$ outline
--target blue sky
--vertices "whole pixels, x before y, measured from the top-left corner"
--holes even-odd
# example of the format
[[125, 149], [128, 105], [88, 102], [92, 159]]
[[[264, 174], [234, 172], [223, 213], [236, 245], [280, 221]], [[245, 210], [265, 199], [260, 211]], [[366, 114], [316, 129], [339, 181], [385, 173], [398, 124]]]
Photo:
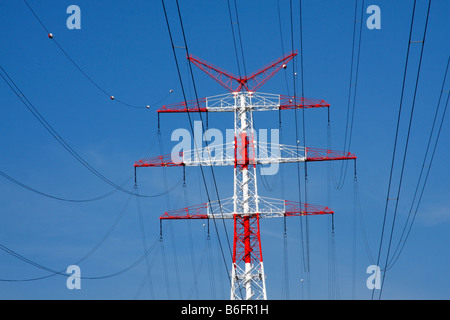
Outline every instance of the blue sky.
[[[156, 109], [163, 103], [175, 103], [183, 100], [161, 1], [28, 1], [47, 29], [80, 67], [109, 94], [124, 102], [146, 108], [131, 108], [110, 99], [82, 75], [51, 40], [23, 1], [1, 0], [0, 5], [0, 32], [5, 44], [0, 49], [0, 64], [35, 107], [69, 145], [91, 165], [109, 179], [131, 191], [134, 160], [161, 154], [158, 142]], [[167, 195], [140, 199], [147, 246], [156, 245], [150, 254], [152, 285], [141, 286], [147, 274], [145, 260], [121, 275], [107, 277], [126, 268], [142, 257], [143, 250], [137, 200], [120, 191], [98, 201], [75, 203], [46, 198], [0, 177], [0, 244], [47, 268], [64, 271], [96, 248], [81, 264], [81, 290], [67, 290], [65, 276], [55, 275], [41, 280], [23, 281], [51, 274], [4, 252], [0, 252], [0, 280], [0, 290], [1, 299], [229, 299], [228, 271], [231, 265], [224, 228], [219, 224], [219, 232], [228, 264], [224, 266], [215, 230], [211, 224], [211, 251], [207, 251], [205, 221], [177, 221], [165, 224], [163, 256], [159, 239], [159, 216], [167, 210], [206, 202], [199, 167], [187, 170], [187, 201], [180, 183], [181, 168], [147, 168], [138, 170], [139, 191], [147, 196], [164, 193], [164, 178], [173, 190]], [[413, 1], [365, 1], [365, 6], [378, 5], [381, 10], [381, 30], [369, 30], [364, 24], [370, 14], [364, 13], [351, 151], [357, 155], [358, 194], [361, 206], [355, 230], [353, 209], [354, 195], [353, 162], [349, 162], [344, 185], [339, 191], [327, 177], [327, 162], [308, 164], [308, 202], [330, 206], [334, 211], [337, 279], [340, 299], [371, 299], [371, 291], [366, 288], [366, 269], [378, 253], [408, 41]], [[37, 190], [62, 198], [87, 199], [107, 193], [114, 188], [95, 176], [65, 151], [32, 115], [2, 79], [0, 83], [0, 171]], [[410, 236], [396, 264], [387, 272], [382, 299], [449, 299], [449, 257], [447, 245], [450, 216], [448, 150], [450, 132], [445, 121], [428, 181]], [[312, 98], [321, 98], [330, 103], [332, 149], [341, 150], [344, 144], [351, 60], [354, 1], [321, 1], [303, 0], [302, 5], [303, 28], [304, 96]], [[431, 7], [393, 243], [395, 247], [406, 220], [419, 174], [441, 88], [450, 48], [448, 15], [450, 4], [447, 0], [433, 0]], [[238, 70], [226, 1], [179, 1], [190, 53], [236, 74]], [[330, 295], [329, 262], [330, 216], [316, 216], [309, 219], [310, 252], [309, 293], [299, 279], [308, 277], [302, 269], [299, 218], [290, 218], [287, 226], [289, 299], [328, 299]], [[277, 1], [238, 1], [238, 11], [246, 69], [248, 74], [282, 56]], [[283, 288], [283, 222], [280, 218], [261, 221], [261, 233], [268, 297], [275, 300], [287, 296]], [[411, 46], [399, 135], [398, 156], [403, 152], [421, 46], [416, 43]], [[307, 147], [327, 148], [327, 113], [325, 109], [305, 111]], [[287, 165], [283, 170], [284, 178], [267, 177], [274, 188], [267, 188], [259, 181], [260, 195], [280, 199], [283, 183], [286, 199], [297, 201], [296, 165]], [[178, 128], [190, 129], [186, 114], [161, 116], [162, 152], [168, 154], [175, 143], [170, 141], [170, 134]], [[265, 93], [293, 94], [291, 66], [282, 70], [258, 91]], [[195, 68], [195, 83], [199, 98], [225, 93], [224, 88]], [[216, 168], [215, 172], [221, 199], [233, 196], [232, 168]], [[285, 52], [291, 50], [289, 1], [280, 0], [281, 23]], [[422, 40], [428, 1], [418, 0], [412, 40]], [[165, 1], [175, 45], [184, 46], [174, 1]], [[284, 144], [295, 144], [294, 111], [282, 113]], [[188, 99], [195, 98], [183, 49], [176, 50]], [[68, 30], [66, 8], [73, 3], [81, 8], [81, 30]], [[278, 112], [254, 115], [257, 128], [278, 128]], [[224, 130], [233, 126], [232, 114], [211, 114], [208, 126]], [[293, 1], [294, 48], [300, 50], [298, 1]], [[392, 189], [397, 189], [401, 161], [396, 159]], [[387, 229], [389, 233], [392, 221], [393, 205], [390, 201]], [[192, 258], [200, 275], [194, 286]], [[341, 163], [334, 162], [331, 167], [339, 177]], [[227, 221], [226, 229], [231, 240], [232, 224]], [[189, 242], [191, 236], [196, 253], [191, 254]], [[208, 168], [207, 173], [208, 188], [213, 188]], [[300, 61], [295, 59], [296, 72], [300, 73]]]

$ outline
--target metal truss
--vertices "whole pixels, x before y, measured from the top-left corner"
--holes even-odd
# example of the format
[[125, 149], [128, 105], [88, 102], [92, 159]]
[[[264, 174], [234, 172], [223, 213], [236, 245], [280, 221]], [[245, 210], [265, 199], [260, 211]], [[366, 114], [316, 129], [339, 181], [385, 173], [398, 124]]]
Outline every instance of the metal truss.
[[267, 198], [258, 195], [256, 166], [277, 163], [357, 159], [353, 153], [306, 147], [284, 145], [257, 140], [253, 125], [253, 111], [289, 110], [287, 109], [330, 107], [328, 103], [321, 99], [312, 99], [255, 92], [279, 70], [286, 67], [286, 63], [294, 58], [297, 53], [291, 52], [248, 76], [238, 77], [194, 56], [187, 58], [230, 92], [229, 93], [201, 99], [166, 105], [157, 110], [158, 114], [184, 112], [234, 112], [234, 141], [228, 141], [224, 144], [211, 145], [190, 150], [177, 151], [170, 154], [143, 159], [135, 162], [134, 167], [210, 166], [234, 166], [234, 193], [232, 197], [213, 201], [180, 209], [167, 211], [160, 217], [160, 221], [171, 219], [234, 219], [234, 239], [233, 262], [231, 270], [231, 299], [267, 299], [260, 236], [259, 219], [294, 216], [334, 214], [328, 207], [286, 200]]

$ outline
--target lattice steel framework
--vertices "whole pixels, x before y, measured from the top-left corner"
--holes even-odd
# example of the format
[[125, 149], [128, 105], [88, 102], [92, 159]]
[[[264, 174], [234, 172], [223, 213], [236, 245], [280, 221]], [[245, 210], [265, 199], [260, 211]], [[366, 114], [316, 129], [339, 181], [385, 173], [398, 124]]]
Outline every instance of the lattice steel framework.
[[259, 220], [263, 218], [312, 215], [333, 214], [332, 210], [327, 207], [285, 200], [267, 198], [258, 196], [256, 166], [264, 164], [357, 159], [354, 154], [322, 149], [267, 143], [255, 140], [252, 112], [289, 109], [330, 107], [324, 100], [259, 93], [254, 92], [277, 72], [286, 66], [287, 62], [294, 58], [297, 53], [293, 51], [247, 77], [237, 77], [194, 56], [189, 56], [188, 59], [229, 91], [229, 93], [197, 100], [162, 106], [157, 113], [191, 112], [234, 112], [234, 141], [215, 147], [213, 157], [210, 146], [135, 161], [135, 167], [207, 166], [234, 166], [234, 194], [232, 198], [223, 199], [185, 208], [165, 212], [159, 219], [234, 219], [233, 258], [231, 272], [231, 299], [267, 299], [267, 295], [261, 245]]

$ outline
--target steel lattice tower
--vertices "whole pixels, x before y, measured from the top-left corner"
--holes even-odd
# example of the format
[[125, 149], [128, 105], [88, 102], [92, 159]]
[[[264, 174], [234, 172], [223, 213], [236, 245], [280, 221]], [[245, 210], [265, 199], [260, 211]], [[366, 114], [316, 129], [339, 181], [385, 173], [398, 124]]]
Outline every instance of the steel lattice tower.
[[[230, 296], [232, 300], [243, 299], [267, 300], [267, 295], [261, 245], [259, 220], [263, 218], [331, 214], [335, 213], [327, 207], [296, 202], [262, 197], [258, 196], [256, 166], [274, 163], [287, 163], [313, 161], [342, 160], [356, 159], [354, 154], [328, 150], [261, 142], [254, 139], [253, 112], [290, 109], [330, 107], [324, 100], [271, 94], [255, 93], [261, 86], [296, 56], [297, 52], [291, 52], [252, 74], [244, 77], [238, 77], [191, 55], [188, 59], [224, 87], [230, 93], [201, 99], [163, 106], [156, 111], [160, 113], [193, 112], [234, 112], [234, 141], [225, 143], [220, 149], [216, 145], [213, 157], [209, 147], [169, 154], [140, 160], [135, 163], [134, 167], [204, 166], [234, 166], [234, 193], [233, 197], [176, 210], [166, 211], [159, 219], [234, 219], [233, 258], [231, 273], [231, 292]], [[240, 294], [242, 288], [244, 293]]]

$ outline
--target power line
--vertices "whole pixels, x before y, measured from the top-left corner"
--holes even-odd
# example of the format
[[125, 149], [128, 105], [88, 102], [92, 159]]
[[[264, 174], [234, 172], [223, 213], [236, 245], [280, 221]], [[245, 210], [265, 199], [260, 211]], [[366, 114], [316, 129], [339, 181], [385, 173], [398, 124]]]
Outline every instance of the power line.
[[244, 74], [247, 74], [246, 66], [245, 62], [245, 58], [243, 48], [241, 32], [239, 18], [237, 6], [236, 0], [234, 0], [234, 4], [236, 19], [237, 28], [238, 32], [240, 47], [241, 54], [242, 58], [242, 62], [244, 70]]
[[[0, 176], [1, 176], [15, 184], [21, 187], [30, 191], [49, 198], [61, 201], [72, 202], [90, 202], [100, 200], [105, 198], [115, 193], [119, 189], [114, 189], [111, 191], [102, 195], [96, 197], [84, 199], [76, 199], [64, 198], [46, 193], [38, 190], [27, 185], [19, 181], [7, 174], [2, 171], [0, 171]], [[128, 182], [131, 180], [132, 176], [131, 176], [121, 184], [121, 188], [122, 187]]]
[[389, 259], [390, 252], [393, 236], [397, 213], [401, 189], [403, 178], [407, 152], [408, 148], [413, 116], [414, 113], [416, 97], [419, 79], [424, 48], [425, 44], [426, 34], [428, 23], [429, 14], [431, 5], [431, 0], [429, 0], [426, 18], [424, 32], [421, 49], [418, 68], [415, 83], [412, 105], [409, 122], [402, 163], [399, 183], [398, 188], [394, 213], [390, 236], [388, 246], [383, 276], [380, 290], [379, 299], [381, 299], [382, 292], [384, 287], [385, 278], [387, 273], [387, 266]]
[[[145, 236], [145, 232], [142, 214], [140, 199], [139, 197], [136, 197], [137, 210], [138, 214], [139, 225], [140, 227], [141, 237], [144, 253], [147, 252], [147, 241]], [[152, 298], [153, 299], [154, 299], [154, 295], [150, 266], [148, 255], [146, 255], [145, 259], [146, 265], [147, 277], [149, 285], [150, 294]], [[137, 195], [139, 192], [137, 183], [135, 183], [134, 187]]]
[[[290, 299], [289, 280], [289, 270], [288, 247], [287, 224], [287, 218], [285, 214], [283, 217], [283, 262], [284, 266], [282, 274], [282, 298], [288, 300]], [[278, 21], [280, 37], [281, 50], [281, 54], [284, 55], [285, 49], [284, 50], [283, 32], [281, 22], [281, 13], [279, 0], [277, 0], [277, 5]], [[280, 170], [279, 175], [276, 175], [281, 177], [280, 181], [281, 197], [283, 199], [285, 199], [284, 177], [284, 166], [280, 166]], [[283, 143], [282, 124], [282, 110], [280, 109], [278, 110], [279, 124], [279, 138], [281, 143]], [[288, 73], [284, 72], [284, 76], [286, 84], [286, 89], [289, 97], [289, 87], [287, 74]]]
[[[308, 235], [305, 229], [303, 222], [303, 217], [299, 217], [300, 224], [302, 256], [303, 270], [306, 274], [308, 278], [307, 284], [308, 286], [308, 298], [309, 296], [309, 247]], [[294, 111], [295, 138], [296, 143], [297, 153], [299, 153], [299, 144], [298, 121], [298, 110], [297, 107]], [[293, 11], [292, 0], [290, 0], [290, 20], [291, 42], [291, 50], [294, 51], [294, 40], [293, 17]], [[302, 203], [301, 196], [300, 168], [300, 163], [297, 161], [297, 177], [298, 191], [299, 203]], [[292, 73], [293, 79], [293, 94], [295, 98], [297, 90], [295, 78], [296, 78], [296, 69], [295, 62], [294, 60]]]
[[[58, 271], [38, 263], [27, 258], [2, 244], [0, 244], [0, 249], [13, 256], [33, 266], [48, 272], [50, 272], [50, 275], [32, 278], [20, 279], [0, 279], [0, 281], [5, 282], [27, 282], [40, 280], [48, 278], [56, 275], [69, 276], [64, 270]], [[125, 204], [122, 208], [118, 215], [111, 226], [105, 234], [95, 246], [86, 254], [81, 258], [74, 263], [75, 265], [79, 265], [94, 253], [109, 237], [112, 232], [116, 227], [123, 216], [133, 194], [130, 194]], [[151, 252], [154, 247], [156, 242], [155, 242], [151, 248], [144, 252], [143, 256], [127, 267], [117, 272], [110, 274], [101, 276], [91, 277], [79, 277], [82, 279], [104, 279], [109, 278], [120, 275], [132, 269], [136, 266]]]
[[[412, 119], [413, 117], [417, 90], [425, 41], [429, 15], [431, 4], [431, 0], [430, 0], [428, 4], [427, 14], [426, 17], [422, 44], [417, 72], [415, 82], [412, 105], [411, 109], [405, 145], [403, 156], [400, 176], [397, 191], [396, 202], [391, 229], [387, 251], [385, 264], [379, 296], [381, 300], [382, 291], [384, 286], [384, 282], [387, 271], [386, 269], [389, 259], [390, 250], [392, 242], [393, 234], [395, 225], [400, 193], [402, 184], [407, 152], [412, 124]], [[379, 265], [386, 219], [392, 178], [395, 157], [401, 113], [406, 75], [407, 66], [412, 34], [416, 1], [414, 1], [408, 46], [406, 61], [401, 94], [400, 108], [399, 109], [397, 124], [391, 168], [387, 196], [386, 200], [385, 211], [381, 236], [377, 265]], [[371, 294], [373, 299], [374, 290]]]
[[[438, 114], [439, 112], [442, 97], [449, 67], [450, 57], [449, 57], [438, 101], [437, 106], [428, 141], [425, 153], [424, 154], [424, 158], [413, 198], [411, 204], [407, 219], [400, 239], [387, 268], [388, 269], [392, 268], [392, 267], [398, 259], [405, 246], [407, 240], [409, 236], [424, 192], [435, 153], [439, 139], [449, 100], [449, 94], [447, 95], [447, 99], [442, 116], [434, 146], [429, 164], [425, 165], [429, 152]], [[425, 167], [429, 167], [426, 171], [425, 177], [421, 188], [420, 195], [418, 193]], [[418, 194], [419, 196], [415, 209], [413, 207]], [[410, 218], [411, 220], [408, 231], [406, 231]]]
[[[357, 14], [358, 0], [356, 0], [355, 5], [353, 29], [351, 59], [350, 74], [348, 94], [346, 120], [344, 140], [343, 150], [344, 154], [350, 150], [353, 131], [353, 124], [355, 111], [357, 87], [358, 81], [360, 58], [363, 18], [365, 5], [364, 0], [362, 2], [360, 15], [360, 19], [356, 57], [356, 67], [355, 64], [355, 57], [354, 59], [356, 44], [356, 32]], [[348, 162], [341, 164], [338, 182], [336, 184], [333, 167], [331, 167], [333, 175], [334, 187], [339, 190], [343, 187], [348, 166]], [[354, 78], [354, 86], [353, 83], [353, 76]], [[352, 87], [354, 87], [353, 92], [352, 92]], [[352, 94], [353, 93], [353, 100], [352, 98]]]
[[239, 77], [241, 77], [242, 76], [241, 69], [240, 65], [238, 52], [237, 48], [236, 39], [234, 31], [233, 22], [232, 18], [231, 9], [230, 0], [227, 0], [227, 4], [230, 22], [231, 29], [233, 41], [234, 48], [235, 54]]
[[[184, 100], [187, 106], [187, 101], [180, 70], [176, 53], [167, 13], [165, 5], [163, 0], [161, 1], [165, 18], [171, 45], [174, 58], [181, 87]], [[211, 206], [211, 201], [202, 165], [200, 163], [200, 169], [206, 193], [211, 210], [213, 210]], [[213, 219], [214, 224], [219, 242], [219, 246], [221, 251], [225, 267], [226, 267], [226, 261], [222, 245], [216, 223], [215, 219]], [[177, 0], [177, 7], [179, 20], [182, 28], [183, 36], [185, 47], [188, 54], [188, 49], [186, 39], [182, 22], [180, 9]], [[190, 71], [193, 83], [194, 90], [197, 101], [198, 99], [195, 83], [193, 76], [191, 64], [189, 62]], [[187, 109], [187, 114], [191, 131], [194, 132], [194, 131], [190, 114], [189, 109]], [[218, 197], [218, 193], [217, 186], [213, 172], [214, 172], [211, 165], [211, 169], [213, 176], [217, 195]], [[228, 240], [228, 245], [231, 255], [231, 249]], [[203, 122], [202, 120], [202, 132], [204, 131]], [[222, 211], [221, 205], [219, 205], [220, 210]], [[219, 202], [220, 200], [219, 196], [218, 198]], [[227, 240], [228, 236], [226, 232]], [[230, 277], [230, 275], [227, 276]]]
[[[281, 51], [281, 55], [284, 55], [285, 53], [283, 35], [281, 21], [282, 20], [281, 17], [280, 5], [279, 0], [277, 0], [277, 4], [278, 20], [280, 36]], [[286, 87], [288, 96], [290, 95], [289, 92], [289, 88], [287, 75], [288, 74], [284, 73], [285, 77]], [[280, 122], [281, 124], [281, 110], [279, 110], [279, 114]]]
[[[105, 279], [110, 278], [121, 275], [129, 271], [134, 268], [141, 263], [144, 259], [156, 246], [159, 241], [158, 237], [152, 244], [148, 250], [138, 259], [131, 264], [124, 268], [116, 272], [104, 275], [98, 276], [80, 276], [79, 279], [96, 280]], [[45, 266], [27, 258], [10, 249], [2, 244], [0, 244], [0, 249], [13, 256], [27, 263], [45, 271], [49, 272], [53, 275], [59, 275], [67, 277], [70, 275], [62, 271], [58, 271]], [[0, 279], [0, 281], [5, 282], [22, 282], [38, 280], [45, 278], [49, 278], [47, 277], [34, 278], [28, 279]]]
[[170, 92], [166, 94], [163, 98], [152, 104], [146, 106], [142, 105], [138, 105], [127, 102], [117, 99], [117, 97], [113, 95], [95, 81], [93, 79], [91, 76], [89, 76], [69, 54], [55, 38], [53, 34], [49, 30], [26, 0], [23, 0], [26, 5], [38, 22], [46, 32], [48, 36], [55, 44], [58, 48], [63, 54], [80, 73], [92, 84], [100, 91], [110, 99], [123, 105], [129, 107], [137, 109], [148, 109], [152, 105], [157, 105], [167, 98]]
[[[100, 179], [104, 181], [104, 182], [125, 193], [134, 194], [134, 193], [113, 182], [108, 178], [102, 174], [91, 165], [72, 148], [47, 121], [16, 84], [14, 81], [4, 69], [0, 64], [0, 75], [5, 82], [27, 108], [39, 122], [66, 151], [70, 154], [87, 169], [90, 171]], [[138, 196], [143, 197], [158, 197], [162, 194], [152, 195], [146, 195], [138, 194]], [[174, 189], [180, 185], [176, 183], [170, 190], [170, 191]]]
[[[382, 225], [381, 235], [379, 247], [378, 251], [377, 264], [375, 264], [379, 266], [379, 261], [380, 263], [382, 245], [383, 241], [387, 215], [387, 210], [388, 202], [392, 180], [395, 156], [398, 136], [400, 121], [401, 112], [403, 103], [403, 97], [406, 79], [407, 68], [408, 64], [410, 47], [411, 43], [412, 33], [413, 26], [415, 13], [416, 0], [414, 0], [411, 19], [409, 37], [406, 55], [405, 61], [405, 65], [403, 75], [403, 79], [400, 99], [400, 103], [397, 120], [396, 132], [394, 141], [393, 154], [391, 162], [391, 166], [389, 178], [387, 194], [383, 220]], [[372, 291], [372, 300], [374, 296], [374, 291]]]
[[[303, 58], [303, 30], [302, 7], [302, 1], [300, 0], [299, 3], [299, 21], [300, 43], [300, 70], [301, 92], [301, 96], [305, 98], [304, 89], [304, 76], [303, 65], [304, 67]], [[305, 234], [306, 244], [307, 266], [308, 290], [308, 295], [310, 295], [310, 287], [311, 287], [309, 274], [310, 270], [310, 255], [309, 234], [309, 230], [308, 215], [304, 216], [305, 222]], [[307, 209], [307, 202], [308, 204], [307, 195], [307, 185], [308, 179], [307, 168], [307, 164], [308, 163], [304, 162], [304, 180], [305, 184], [304, 189], [304, 194], [305, 212]], [[305, 147], [307, 145], [306, 140], [305, 109], [302, 107], [302, 129], [303, 143]], [[298, 142], [297, 147], [298, 149]]]

